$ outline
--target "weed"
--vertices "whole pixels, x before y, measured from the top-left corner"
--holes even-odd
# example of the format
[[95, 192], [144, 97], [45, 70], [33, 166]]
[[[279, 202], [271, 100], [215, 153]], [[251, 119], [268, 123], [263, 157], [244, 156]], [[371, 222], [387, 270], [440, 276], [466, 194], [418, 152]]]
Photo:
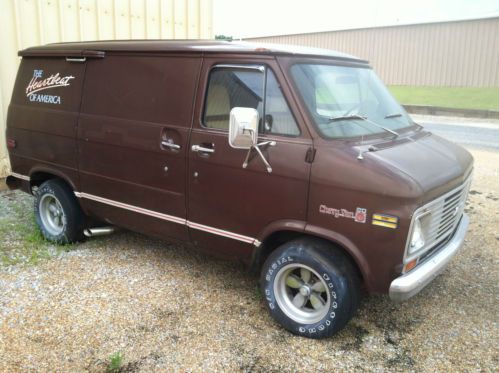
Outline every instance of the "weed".
[[254, 292], [254, 295], [256, 299], [260, 299], [262, 298], [262, 294], [261, 289], [259, 285], [256, 285]]
[[109, 363], [107, 367], [106, 371], [110, 373], [118, 373], [122, 367], [123, 363], [123, 355], [121, 352], [117, 352], [115, 353], [109, 357]]

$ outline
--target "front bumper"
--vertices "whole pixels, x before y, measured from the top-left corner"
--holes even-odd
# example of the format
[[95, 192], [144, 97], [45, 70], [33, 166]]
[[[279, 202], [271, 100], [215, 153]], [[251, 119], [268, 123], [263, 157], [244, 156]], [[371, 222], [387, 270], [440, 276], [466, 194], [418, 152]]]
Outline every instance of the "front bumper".
[[419, 265], [413, 270], [399, 277], [392, 281], [389, 290], [389, 295], [392, 300], [397, 301], [403, 301], [413, 296], [419, 292], [439, 274], [441, 273], [452, 258], [459, 250], [463, 245], [465, 236], [469, 223], [469, 217], [464, 213], [452, 239], [449, 241], [425, 262]]

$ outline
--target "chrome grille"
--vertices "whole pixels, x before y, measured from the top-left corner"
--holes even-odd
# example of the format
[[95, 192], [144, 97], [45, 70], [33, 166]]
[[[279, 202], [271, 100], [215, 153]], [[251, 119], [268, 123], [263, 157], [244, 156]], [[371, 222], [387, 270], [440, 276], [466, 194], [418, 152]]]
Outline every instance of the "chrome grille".
[[[404, 262], [410, 261], [430, 251], [448, 239], [455, 230], [463, 214], [471, 182], [470, 176], [463, 184], [451, 191], [441, 196], [420, 208], [414, 213], [414, 218], [419, 217], [425, 237], [425, 245], [416, 252], [409, 255], [406, 247], [406, 254]], [[410, 232], [408, 241], [413, 233]]]

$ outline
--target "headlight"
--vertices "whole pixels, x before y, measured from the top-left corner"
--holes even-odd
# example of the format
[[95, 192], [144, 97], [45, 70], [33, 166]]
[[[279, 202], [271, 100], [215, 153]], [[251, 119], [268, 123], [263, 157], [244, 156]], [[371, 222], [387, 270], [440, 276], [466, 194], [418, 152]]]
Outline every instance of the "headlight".
[[408, 252], [411, 254], [416, 252], [422, 248], [425, 244], [425, 240], [422, 228], [421, 222], [419, 218], [416, 218], [414, 224], [411, 238]]

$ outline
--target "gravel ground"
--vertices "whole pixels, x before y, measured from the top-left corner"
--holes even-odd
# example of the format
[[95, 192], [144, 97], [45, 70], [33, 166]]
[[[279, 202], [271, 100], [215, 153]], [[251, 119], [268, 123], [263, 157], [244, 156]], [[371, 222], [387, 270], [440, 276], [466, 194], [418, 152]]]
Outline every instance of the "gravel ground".
[[[365, 298], [357, 314], [344, 330], [330, 339], [317, 341], [293, 336], [274, 323], [266, 311], [257, 288], [257, 279], [237, 265], [204, 256], [189, 247], [162, 242], [129, 232], [122, 232], [61, 249], [36, 240], [25, 241], [26, 226], [32, 220], [31, 197], [18, 192], [0, 192], [0, 227], [14, 214], [16, 218], [9, 233], [0, 233], [1, 250], [5, 258], [16, 257], [11, 265], [7, 259], [0, 266], [0, 371], [106, 371], [111, 354], [123, 353], [122, 371], [209, 370], [278, 371], [442, 371], [497, 371], [499, 366], [498, 320], [499, 202], [499, 153], [474, 151], [476, 168], [467, 210], [471, 217], [471, 225], [464, 248], [441, 276], [416, 297], [402, 304], [392, 303], [385, 295]], [[33, 262], [22, 249], [28, 244], [47, 255]]]

